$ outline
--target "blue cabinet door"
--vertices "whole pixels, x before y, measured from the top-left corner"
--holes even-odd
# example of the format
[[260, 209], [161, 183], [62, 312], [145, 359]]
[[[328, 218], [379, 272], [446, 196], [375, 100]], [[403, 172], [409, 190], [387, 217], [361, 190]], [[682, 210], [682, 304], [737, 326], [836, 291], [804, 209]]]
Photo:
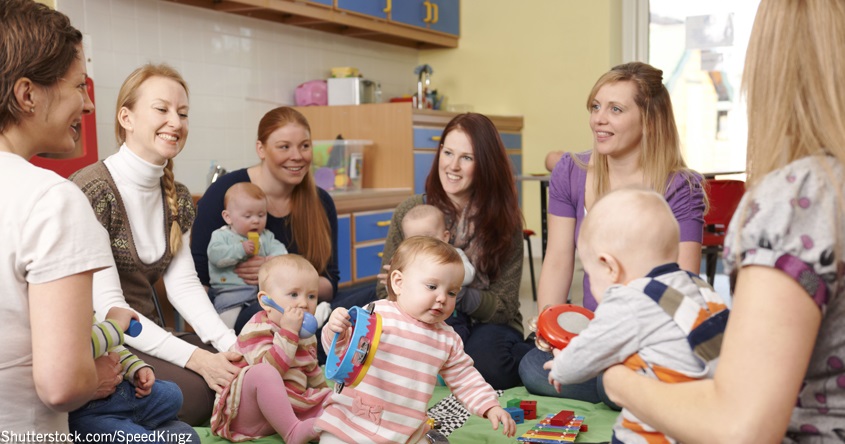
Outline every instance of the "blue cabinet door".
[[391, 15], [391, 21], [427, 29], [428, 25], [426, 18], [431, 19], [430, 13], [428, 12], [431, 8], [427, 6], [428, 2], [421, 0], [393, 0]]
[[357, 243], [386, 238], [392, 218], [393, 210], [388, 211], [365, 213], [355, 213], [355, 242]]
[[430, 29], [454, 35], [459, 37], [460, 31], [460, 15], [459, 0], [432, 0], [433, 15], [430, 27]]
[[[385, 10], [387, 6], [387, 0], [337, 0], [337, 9], [344, 10], [356, 13], [383, 19], [387, 19], [387, 13]], [[393, 2], [397, 4], [401, 2]]]
[[431, 168], [431, 166], [435, 158], [435, 152], [414, 152], [414, 194], [421, 194], [425, 192], [425, 183]]
[[351, 262], [352, 258], [351, 243], [351, 219], [349, 215], [338, 216], [338, 248], [337, 255], [340, 274], [339, 284], [349, 283], [352, 279], [352, 267]]
[[384, 243], [379, 243], [369, 246], [356, 248], [355, 254], [356, 256], [356, 266], [355, 279], [358, 280], [374, 277], [381, 271], [382, 261], [382, 253], [384, 249]]
[[443, 129], [441, 128], [419, 128], [415, 127], [413, 130], [413, 145], [414, 149], [438, 149], [441, 141], [440, 139]]

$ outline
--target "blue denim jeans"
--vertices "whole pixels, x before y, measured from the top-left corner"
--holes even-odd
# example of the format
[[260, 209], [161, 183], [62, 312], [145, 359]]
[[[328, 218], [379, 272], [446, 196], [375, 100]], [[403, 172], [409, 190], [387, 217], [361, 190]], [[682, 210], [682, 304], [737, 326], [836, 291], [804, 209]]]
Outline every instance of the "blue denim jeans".
[[543, 364], [553, 359], [553, 354], [534, 348], [525, 355], [519, 365], [519, 375], [528, 392], [537, 395], [572, 399], [595, 403], [603, 403], [615, 410], [622, 410], [609, 399], [603, 387], [601, 373], [595, 378], [578, 384], [562, 385], [560, 394], [556, 392], [554, 388], [548, 381], [549, 370], [543, 369]]
[[160, 444], [200, 444], [200, 437], [193, 428], [185, 423], [177, 420], [177, 415], [182, 405], [182, 393], [177, 385], [169, 381], [157, 380], [154, 385], [150, 394], [141, 398], [136, 398], [134, 386], [127, 381], [121, 382], [116, 388], [116, 392], [106, 398], [92, 401], [69, 414], [69, 430], [78, 434], [79, 443], [91, 442], [104, 443], [108, 442], [123, 443], [130, 441], [145, 442]]
[[247, 305], [257, 301], [258, 286], [244, 285], [242, 286], [213, 286], [209, 288], [209, 295], [217, 312], [221, 313], [230, 309]]

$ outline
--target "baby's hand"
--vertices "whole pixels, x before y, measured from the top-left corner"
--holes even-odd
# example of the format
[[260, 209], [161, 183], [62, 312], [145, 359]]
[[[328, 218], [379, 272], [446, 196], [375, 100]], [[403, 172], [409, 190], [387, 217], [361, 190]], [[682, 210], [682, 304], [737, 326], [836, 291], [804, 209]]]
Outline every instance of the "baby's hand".
[[150, 394], [153, 385], [155, 381], [155, 375], [151, 367], [144, 367], [135, 372], [135, 382], [134, 380], [136, 398], [141, 398]]
[[350, 317], [346, 308], [338, 307], [332, 312], [328, 321], [326, 324], [330, 331], [341, 334], [345, 333], [352, 325], [350, 321]]
[[[548, 381], [554, 388], [557, 393], [561, 393], [561, 385], [559, 381], [554, 380], [551, 374], [551, 370], [554, 364], [554, 360], [550, 360], [543, 364], [543, 368], [550, 371], [548, 375]], [[552, 349], [552, 353], [556, 358], [561, 351], [557, 349]]]
[[137, 313], [130, 309], [115, 306], [110, 309], [106, 315], [106, 319], [110, 319], [116, 321], [120, 330], [125, 332], [129, 328], [130, 320], [134, 319], [139, 322], [139, 317]]
[[242, 244], [244, 250], [247, 255], [253, 255], [255, 250], [255, 245], [253, 241], [247, 240], [248, 241], [243, 241]]
[[[277, 323], [279, 327], [294, 333], [298, 337], [304, 317], [305, 310], [300, 307], [287, 307], [284, 313], [280, 314], [280, 318]], [[278, 311], [274, 309], [273, 311], [278, 313]]]
[[501, 422], [503, 426], [502, 434], [508, 437], [514, 437], [516, 430], [516, 425], [513, 419], [503, 408], [497, 406], [489, 409], [484, 415], [490, 420], [494, 430], [498, 430], [499, 424]]

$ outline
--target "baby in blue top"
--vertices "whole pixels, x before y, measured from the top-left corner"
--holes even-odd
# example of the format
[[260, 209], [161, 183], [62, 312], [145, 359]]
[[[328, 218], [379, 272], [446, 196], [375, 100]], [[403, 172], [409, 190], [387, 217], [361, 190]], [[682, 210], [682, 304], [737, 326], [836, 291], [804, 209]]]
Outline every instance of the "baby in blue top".
[[224, 209], [221, 215], [227, 224], [213, 232], [207, 250], [209, 264], [210, 286], [209, 295], [218, 313], [227, 325], [233, 326], [242, 307], [246, 304], [256, 300], [258, 287], [246, 284], [236, 271], [236, 266], [254, 256], [270, 257], [287, 254], [286, 247], [277, 239], [271, 231], [265, 229], [267, 218], [267, 199], [263, 191], [257, 186], [249, 182], [241, 182], [230, 187], [224, 197]]

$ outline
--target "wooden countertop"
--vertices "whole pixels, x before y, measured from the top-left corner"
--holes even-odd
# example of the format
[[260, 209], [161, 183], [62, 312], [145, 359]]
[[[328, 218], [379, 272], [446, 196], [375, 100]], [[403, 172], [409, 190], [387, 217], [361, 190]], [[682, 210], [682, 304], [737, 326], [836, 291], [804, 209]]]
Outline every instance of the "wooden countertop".
[[412, 195], [413, 191], [409, 188], [375, 188], [369, 189], [365, 188], [358, 191], [332, 191], [330, 194], [335, 203], [338, 215], [354, 212], [377, 210], [393, 209], [399, 204]]

